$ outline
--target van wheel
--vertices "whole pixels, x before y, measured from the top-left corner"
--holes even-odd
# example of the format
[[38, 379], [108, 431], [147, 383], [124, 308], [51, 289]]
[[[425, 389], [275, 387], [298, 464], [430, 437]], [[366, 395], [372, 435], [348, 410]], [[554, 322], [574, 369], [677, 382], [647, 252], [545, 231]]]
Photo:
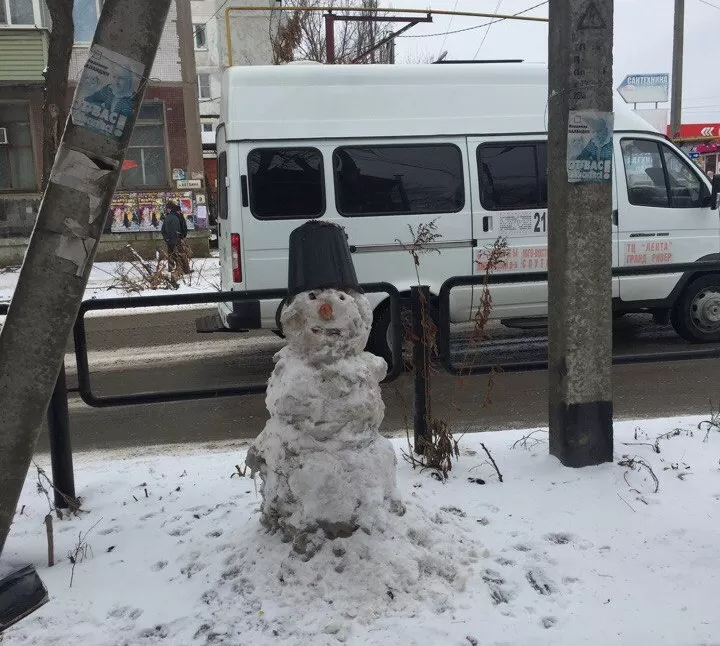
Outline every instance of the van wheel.
[[[392, 349], [391, 316], [389, 303], [377, 308], [367, 347], [368, 351], [384, 359], [387, 363], [389, 368], [392, 368]], [[401, 305], [401, 324], [402, 328], [403, 360], [406, 369], [412, 368], [412, 354], [413, 350], [412, 343], [412, 315], [409, 301], [403, 301]], [[429, 332], [435, 348], [437, 344], [435, 340], [439, 316], [435, 304], [431, 303], [429, 312], [431, 323]]]
[[720, 341], [720, 275], [706, 275], [692, 282], [685, 290], [673, 309], [672, 317], [672, 323], [675, 330], [681, 337], [689, 341], [698, 343]]

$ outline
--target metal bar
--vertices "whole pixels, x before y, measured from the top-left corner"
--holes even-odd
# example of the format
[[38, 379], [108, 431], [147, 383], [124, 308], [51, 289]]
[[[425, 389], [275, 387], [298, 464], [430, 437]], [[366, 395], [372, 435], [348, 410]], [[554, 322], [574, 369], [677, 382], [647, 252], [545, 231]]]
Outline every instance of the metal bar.
[[331, 64], [335, 64], [336, 60], [335, 53], [334, 17], [331, 11], [324, 15], [325, 25], [326, 53], [326, 63]]
[[56, 508], [63, 509], [69, 506], [65, 497], [72, 499], [76, 498], [75, 488], [68, 407], [65, 367], [62, 364], [58, 377], [48, 408], [47, 415], [53, 484], [55, 488], [54, 493], [54, 503]]
[[[88, 406], [100, 408], [117, 406], [162, 403], [258, 394], [263, 394], [266, 389], [266, 383], [195, 390], [133, 393], [128, 395], [108, 396], [97, 396], [92, 391], [86, 338], [85, 315], [87, 311], [121, 309], [125, 304], [130, 308], [168, 306], [183, 304], [199, 304], [233, 301], [282, 299], [287, 296], [287, 290], [257, 290], [246, 292], [222, 292], [181, 295], [144, 296], [125, 298], [91, 299], [82, 303], [73, 331], [77, 369], [78, 386], [77, 391], [81, 398]], [[391, 316], [391, 327], [393, 338], [393, 366], [382, 383], [393, 381], [402, 374], [402, 330], [400, 320], [400, 294], [396, 287], [388, 283], [380, 282], [360, 285], [364, 293], [386, 293], [390, 296]]]
[[[373, 7], [371, 11], [380, 13], [391, 12], [398, 12], [408, 14], [423, 14], [488, 18], [502, 20], [514, 20], [536, 22], [548, 22], [548, 17], [491, 13], [448, 10], [409, 9], [394, 7]], [[339, 10], [337, 6], [304, 6], [296, 7], [292, 5], [271, 7], [265, 6], [253, 6], [231, 7], [225, 8], [226, 16], [235, 11], [243, 12], [248, 11], [301, 11], [305, 12], [316, 11], [327, 12]], [[341, 11], [356, 12], [368, 12], [368, 7], [342, 7]]]
[[[346, 16], [334, 15], [335, 21], [350, 22], [396, 22], [400, 23], [404, 22], [421, 23], [432, 23], [433, 21], [429, 11], [428, 14], [425, 18], [411, 17], [399, 17], [391, 16], [387, 17], [373, 16]], [[375, 10], [368, 9], [368, 11], [373, 11]], [[398, 9], [398, 11], [402, 11], [402, 9]]]
[[[716, 348], [696, 350], [640, 353], [613, 355], [612, 360], [612, 365], [627, 365], [684, 361], [690, 361], [720, 358], [720, 348]], [[503, 373], [540, 371], [547, 370], [548, 362], [544, 360], [534, 360], [536, 361], [483, 364], [461, 368], [450, 362], [443, 362], [443, 368], [450, 374], [458, 376], [464, 376], [483, 375], [495, 371]]]
[[413, 400], [414, 422], [414, 452], [423, 455], [425, 446], [430, 440], [429, 433], [430, 403], [427, 397], [429, 386], [429, 348], [425, 338], [424, 311], [429, 303], [429, 286], [412, 286], [411, 291], [411, 300], [413, 327], [413, 371], [414, 381]]
[[396, 37], [415, 26], [419, 21], [415, 20], [410, 22], [403, 27], [384, 38], [351, 61], [351, 65], [358, 63], [371, 53], [375, 51], [392, 40]]

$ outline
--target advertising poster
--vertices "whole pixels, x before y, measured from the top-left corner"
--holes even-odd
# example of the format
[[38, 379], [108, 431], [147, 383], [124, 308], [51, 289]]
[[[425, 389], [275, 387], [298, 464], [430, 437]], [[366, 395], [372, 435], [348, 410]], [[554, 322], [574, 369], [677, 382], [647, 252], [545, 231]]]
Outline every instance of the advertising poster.
[[112, 219], [111, 232], [116, 233], [135, 232], [140, 230], [137, 214], [137, 204], [135, 194], [131, 193], [116, 193], [112, 199], [110, 209]]
[[568, 181], [572, 183], [589, 182], [609, 183], [612, 179], [613, 127], [613, 113], [593, 110], [570, 111], [568, 125], [567, 152], [567, 165]]
[[99, 45], [93, 45], [77, 86], [75, 98], [71, 108], [71, 116], [74, 124], [118, 141], [123, 137], [137, 97], [137, 93], [144, 70], [143, 64]]
[[162, 194], [154, 193], [139, 193], [137, 194], [140, 231], [161, 231], [162, 221], [164, 213], [164, 202]]
[[196, 225], [198, 229], [208, 229], [207, 210], [206, 205], [202, 204], [198, 204], [196, 207]]

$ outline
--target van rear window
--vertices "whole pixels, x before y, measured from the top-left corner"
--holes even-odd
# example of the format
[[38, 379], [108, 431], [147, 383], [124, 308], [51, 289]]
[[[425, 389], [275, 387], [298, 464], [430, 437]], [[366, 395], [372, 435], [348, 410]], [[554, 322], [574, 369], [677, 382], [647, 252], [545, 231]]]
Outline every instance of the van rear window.
[[325, 208], [323, 159], [319, 150], [312, 148], [264, 148], [252, 150], [248, 156], [248, 167], [251, 211], [257, 219], [303, 219], [319, 217], [323, 214]]
[[378, 215], [452, 213], [462, 210], [465, 201], [462, 156], [458, 147], [451, 144], [419, 144], [415, 145], [390, 145], [337, 148], [333, 157], [337, 210], [341, 215], [353, 217]]
[[480, 190], [480, 200], [483, 208], [487, 210], [515, 210], [547, 207], [547, 147], [546, 142], [527, 143], [481, 144], [477, 150], [477, 156]]

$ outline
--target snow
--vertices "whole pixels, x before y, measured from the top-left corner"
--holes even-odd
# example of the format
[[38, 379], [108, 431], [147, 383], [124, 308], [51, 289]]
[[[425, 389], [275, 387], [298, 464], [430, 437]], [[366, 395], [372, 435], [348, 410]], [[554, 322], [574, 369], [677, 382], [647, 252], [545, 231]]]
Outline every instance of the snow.
[[302, 293], [294, 297], [284, 309], [281, 317], [287, 345], [275, 355], [276, 364], [269, 381], [266, 400], [270, 418], [248, 453], [247, 463], [261, 478], [262, 522], [268, 529], [281, 531], [285, 541], [292, 541], [294, 550], [306, 558], [312, 557], [328, 539], [351, 536], [359, 530], [371, 535], [384, 533], [394, 523], [393, 515], [406, 513], [395, 486], [396, 458], [390, 441], [378, 434], [385, 410], [379, 384], [388, 372], [384, 360], [364, 351], [373, 319], [371, 304], [363, 294], [327, 289]]
[[[118, 262], [98, 262], [93, 265], [83, 299], [106, 298], [171, 294], [189, 294], [219, 291], [220, 281], [219, 261], [217, 257], [209, 258], [194, 258], [191, 262], [193, 273], [180, 278], [180, 287], [176, 290], [153, 290], [149, 289], [139, 292], [128, 292], [113, 286], [117, 281], [117, 276], [127, 272], [130, 264]], [[112, 316], [162, 312], [172, 310], [213, 308], [213, 304], [207, 305], [187, 305], [157, 308], [136, 308], [128, 310], [90, 311], [87, 316]], [[18, 280], [20, 268], [10, 270], [0, 271], [0, 303], [6, 303], [11, 300]]]
[[[514, 446], [529, 432], [520, 430], [466, 435], [460, 440], [461, 454], [445, 484], [413, 468], [400, 457], [407, 440], [394, 439], [399, 492], [408, 512], [388, 525], [384, 534], [357, 532], [351, 537], [326, 543], [312, 559], [304, 562], [278, 534], [269, 534], [261, 527], [257, 486], [246, 477], [229, 477], [244, 457], [241, 444], [76, 454], [76, 483], [87, 512], [55, 523], [56, 566], [44, 567], [47, 550], [43, 522], [48, 507], [31, 474], [22, 493], [21, 506], [0, 563], [0, 575], [33, 562], [50, 590], [50, 603], [6, 632], [2, 646], [82, 643], [97, 646], [244, 644], [321, 645], [343, 643], [361, 646], [430, 645], [536, 646], [629, 645], [707, 646], [718, 643], [720, 616], [716, 608], [720, 585], [716, 512], [720, 501], [720, 432], [698, 431], [699, 417], [615, 423], [615, 463], [577, 470], [565, 468], [547, 454], [547, 434], [541, 430], [523, 445]], [[73, 587], [69, 587], [72, 566], [66, 557], [83, 533], [98, 523], [86, 538], [93, 552], [75, 567]], [[660, 481], [657, 493], [649, 470], [617, 465], [624, 455], [643, 458]], [[505, 481], [499, 483], [480, 443], [494, 456]], [[671, 433], [659, 442], [660, 454], [652, 447], [656, 436]], [[38, 456], [39, 464], [48, 469], [48, 456]]]

